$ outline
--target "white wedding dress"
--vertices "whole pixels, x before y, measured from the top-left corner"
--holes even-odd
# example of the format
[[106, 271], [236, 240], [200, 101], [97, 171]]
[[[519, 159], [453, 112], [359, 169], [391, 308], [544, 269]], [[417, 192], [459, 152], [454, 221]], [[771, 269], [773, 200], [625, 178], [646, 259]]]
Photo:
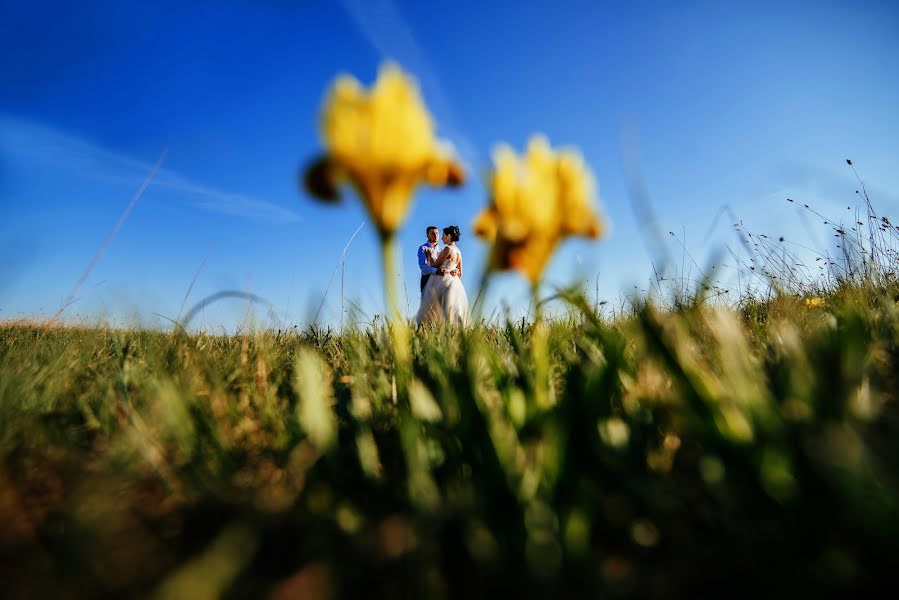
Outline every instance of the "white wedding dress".
[[[460, 277], [447, 274], [441, 276], [434, 274], [429, 278], [423, 293], [420, 308], [415, 320], [419, 324], [434, 324], [467, 325], [469, 321], [469, 304], [466, 292]], [[449, 250], [448, 256], [439, 267], [447, 271], [458, 269], [461, 262], [461, 251], [455, 246], [448, 246]]]

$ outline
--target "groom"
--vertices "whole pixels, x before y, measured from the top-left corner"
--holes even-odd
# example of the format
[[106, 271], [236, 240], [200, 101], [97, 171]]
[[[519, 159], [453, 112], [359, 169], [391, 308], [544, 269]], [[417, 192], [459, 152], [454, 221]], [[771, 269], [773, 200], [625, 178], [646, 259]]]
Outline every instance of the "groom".
[[[418, 262], [421, 274], [420, 290], [422, 294], [431, 275], [441, 276], [445, 274], [445, 270], [436, 268], [428, 264], [428, 259], [436, 256], [440, 253], [440, 249], [438, 245], [438, 228], [435, 226], [430, 226], [426, 228], [427, 242], [419, 247], [418, 252]], [[457, 274], [454, 270], [447, 273], [453, 276]]]

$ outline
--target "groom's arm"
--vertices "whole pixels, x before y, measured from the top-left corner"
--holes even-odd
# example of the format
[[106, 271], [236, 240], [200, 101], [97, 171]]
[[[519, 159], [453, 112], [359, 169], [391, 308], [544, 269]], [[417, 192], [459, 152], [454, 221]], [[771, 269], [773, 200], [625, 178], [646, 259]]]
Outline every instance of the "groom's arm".
[[427, 273], [432, 274], [436, 273], [437, 269], [428, 264], [426, 254], [424, 250], [423, 246], [421, 246], [418, 251], [418, 261], [420, 269], [423, 274]]

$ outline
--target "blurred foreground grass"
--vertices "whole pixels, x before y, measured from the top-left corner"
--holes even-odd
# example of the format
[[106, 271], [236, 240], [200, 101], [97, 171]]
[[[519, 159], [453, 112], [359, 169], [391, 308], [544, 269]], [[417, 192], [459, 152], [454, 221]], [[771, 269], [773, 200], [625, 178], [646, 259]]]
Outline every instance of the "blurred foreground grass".
[[869, 589], [899, 569], [899, 428], [896, 399], [899, 358], [899, 286], [887, 284], [840, 286], [820, 301], [786, 296], [729, 309], [689, 304], [665, 312], [646, 304], [610, 322], [572, 296], [570, 317], [547, 325], [551, 391], [540, 394], [533, 367], [532, 326], [525, 322], [460, 330], [419, 331], [412, 336], [412, 376], [407, 390], [397, 389], [389, 334], [383, 327], [336, 334], [326, 331], [261, 332], [229, 337], [133, 330], [56, 328], [14, 323], [0, 326], [0, 561], [7, 597], [157, 596], [162, 597], [488, 597], [513, 593], [525, 597], [620, 595], [680, 597], [698, 593], [779, 595]]

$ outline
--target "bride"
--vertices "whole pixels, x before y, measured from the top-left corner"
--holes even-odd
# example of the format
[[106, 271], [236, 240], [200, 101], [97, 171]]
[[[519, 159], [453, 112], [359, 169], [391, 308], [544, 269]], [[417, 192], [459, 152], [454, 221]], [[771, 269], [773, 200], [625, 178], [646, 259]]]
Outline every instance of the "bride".
[[[467, 325], [469, 321], [469, 305], [466, 293], [461, 280], [462, 272], [462, 255], [456, 243], [460, 238], [459, 226], [450, 226], [443, 229], [443, 242], [445, 246], [437, 256], [429, 258], [429, 265], [439, 268], [437, 272], [429, 278], [422, 295], [421, 305], [416, 318], [417, 324], [436, 324], [447, 323], [451, 325]], [[458, 277], [452, 275], [453, 270], [458, 273]]]

